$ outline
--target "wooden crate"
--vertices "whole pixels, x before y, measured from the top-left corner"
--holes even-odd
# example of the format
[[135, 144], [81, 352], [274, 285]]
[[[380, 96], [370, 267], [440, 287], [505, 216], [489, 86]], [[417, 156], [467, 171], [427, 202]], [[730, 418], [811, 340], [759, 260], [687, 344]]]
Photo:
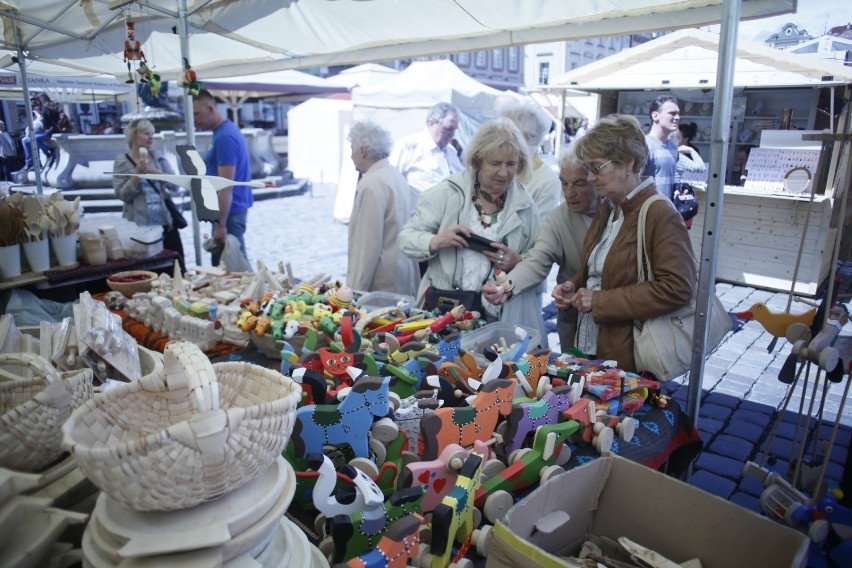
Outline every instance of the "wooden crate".
[[[818, 195], [810, 205], [807, 197], [757, 194], [729, 189], [725, 190], [716, 272], [716, 280], [777, 291], [789, 291], [808, 210], [810, 217], [795, 289], [797, 295], [814, 296], [820, 283], [828, 274], [836, 230], [830, 226], [833, 199]], [[700, 204], [699, 214], [694, 219], [690, 234], [696, 255], [700, 255], [706, 204], [704, 191], [696, 191]]]

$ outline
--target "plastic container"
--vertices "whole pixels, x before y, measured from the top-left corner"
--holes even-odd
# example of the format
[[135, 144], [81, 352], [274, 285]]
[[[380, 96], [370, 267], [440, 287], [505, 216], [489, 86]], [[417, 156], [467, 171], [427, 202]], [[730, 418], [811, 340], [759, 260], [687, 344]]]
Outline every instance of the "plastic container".
[[473, 354], [478, 364], [484, 367], [489, 363], [482, 353], [484, 349], [495, 344], [502, 345], [504, 340], [506, 346], [510, 346], [518, 341], [514, 328], [519, 327], [526, 331], [530, 338], [527, 352], [540, 347], [541, 339], [538, 331], [527, 327], [503, 322], [495, 322], [486, 325], [462, 336], [460, 344], [461, 348]]
[[413, 307], [415, 299], [411, 296], [404, 295], [383, 291], [376, 291], [363, 294], [356, 302], [359, 305], [368, 313], [381, 308], [398, 306], [404, 309]]

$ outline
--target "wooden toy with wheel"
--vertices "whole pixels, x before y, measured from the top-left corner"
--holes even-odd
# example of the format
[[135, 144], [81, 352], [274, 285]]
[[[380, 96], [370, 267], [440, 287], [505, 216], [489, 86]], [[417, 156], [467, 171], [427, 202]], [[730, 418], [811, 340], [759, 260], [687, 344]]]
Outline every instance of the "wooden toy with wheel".
[[500, 519], [514, 503], [513, 492], [524, 489], [564, 472], [563, 466], [571, 457], [570, 449], [564, 443], [581, 428], [581, 424], [573, 420], [556, 424], [543, 425], [536, 429], [532, 448], [522, 448], [510, 454], [507, 469], [484, 481], [475, 496], [475, 505], [481, 509], [489, 522], [493, 523]]

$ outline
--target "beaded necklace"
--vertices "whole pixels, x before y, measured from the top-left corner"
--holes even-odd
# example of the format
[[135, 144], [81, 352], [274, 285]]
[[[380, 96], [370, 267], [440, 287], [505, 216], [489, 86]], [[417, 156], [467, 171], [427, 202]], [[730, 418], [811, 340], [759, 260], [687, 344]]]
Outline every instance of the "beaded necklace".
[[[494, 197], [480, 189], [480, 184], [477, 179], [474, 186], [474, 191], [472, 197], [472, 201], [478, 215], [479, 222], [484, 228], [488, 228], [497, 221], [497, 217], [502, 210], [504, 205], [504, 196]], [[496, 209], [490, 213], [485, 213], [482, 204], [483, 200], [495, 205]]]

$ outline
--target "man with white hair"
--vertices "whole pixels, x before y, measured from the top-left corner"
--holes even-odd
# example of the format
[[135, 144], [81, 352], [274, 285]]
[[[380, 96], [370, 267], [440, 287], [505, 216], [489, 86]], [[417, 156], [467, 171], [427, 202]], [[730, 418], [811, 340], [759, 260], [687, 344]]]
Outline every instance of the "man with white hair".
[[364, 291], [383, 291], [414, 296], [419, 284], [417, 264], [400, 251], [398, 243], [399, 232], [414, 210], [408, 185], [402, 175], [387, 159], [392, 146], [390, 134], [375, 123], [364, 121], [353, 124], [349, 135], [352, 151], [351, 156], [356, 169], [362, 176], [357, 186], [354, 202], [349, 224], [347, 285], [354, 289]]
[[403, 138], [394, 149], [390, 157], [390, 163], [397, 167], [408, 183], [416, 200], [419, 194], [440, 182], [450, 175], [465, 170], [456, 151], [451, 143], [458, 127], [458, 108], [449, 103], [441, 102], [433, 106], [428, 112], [425, 130]]

